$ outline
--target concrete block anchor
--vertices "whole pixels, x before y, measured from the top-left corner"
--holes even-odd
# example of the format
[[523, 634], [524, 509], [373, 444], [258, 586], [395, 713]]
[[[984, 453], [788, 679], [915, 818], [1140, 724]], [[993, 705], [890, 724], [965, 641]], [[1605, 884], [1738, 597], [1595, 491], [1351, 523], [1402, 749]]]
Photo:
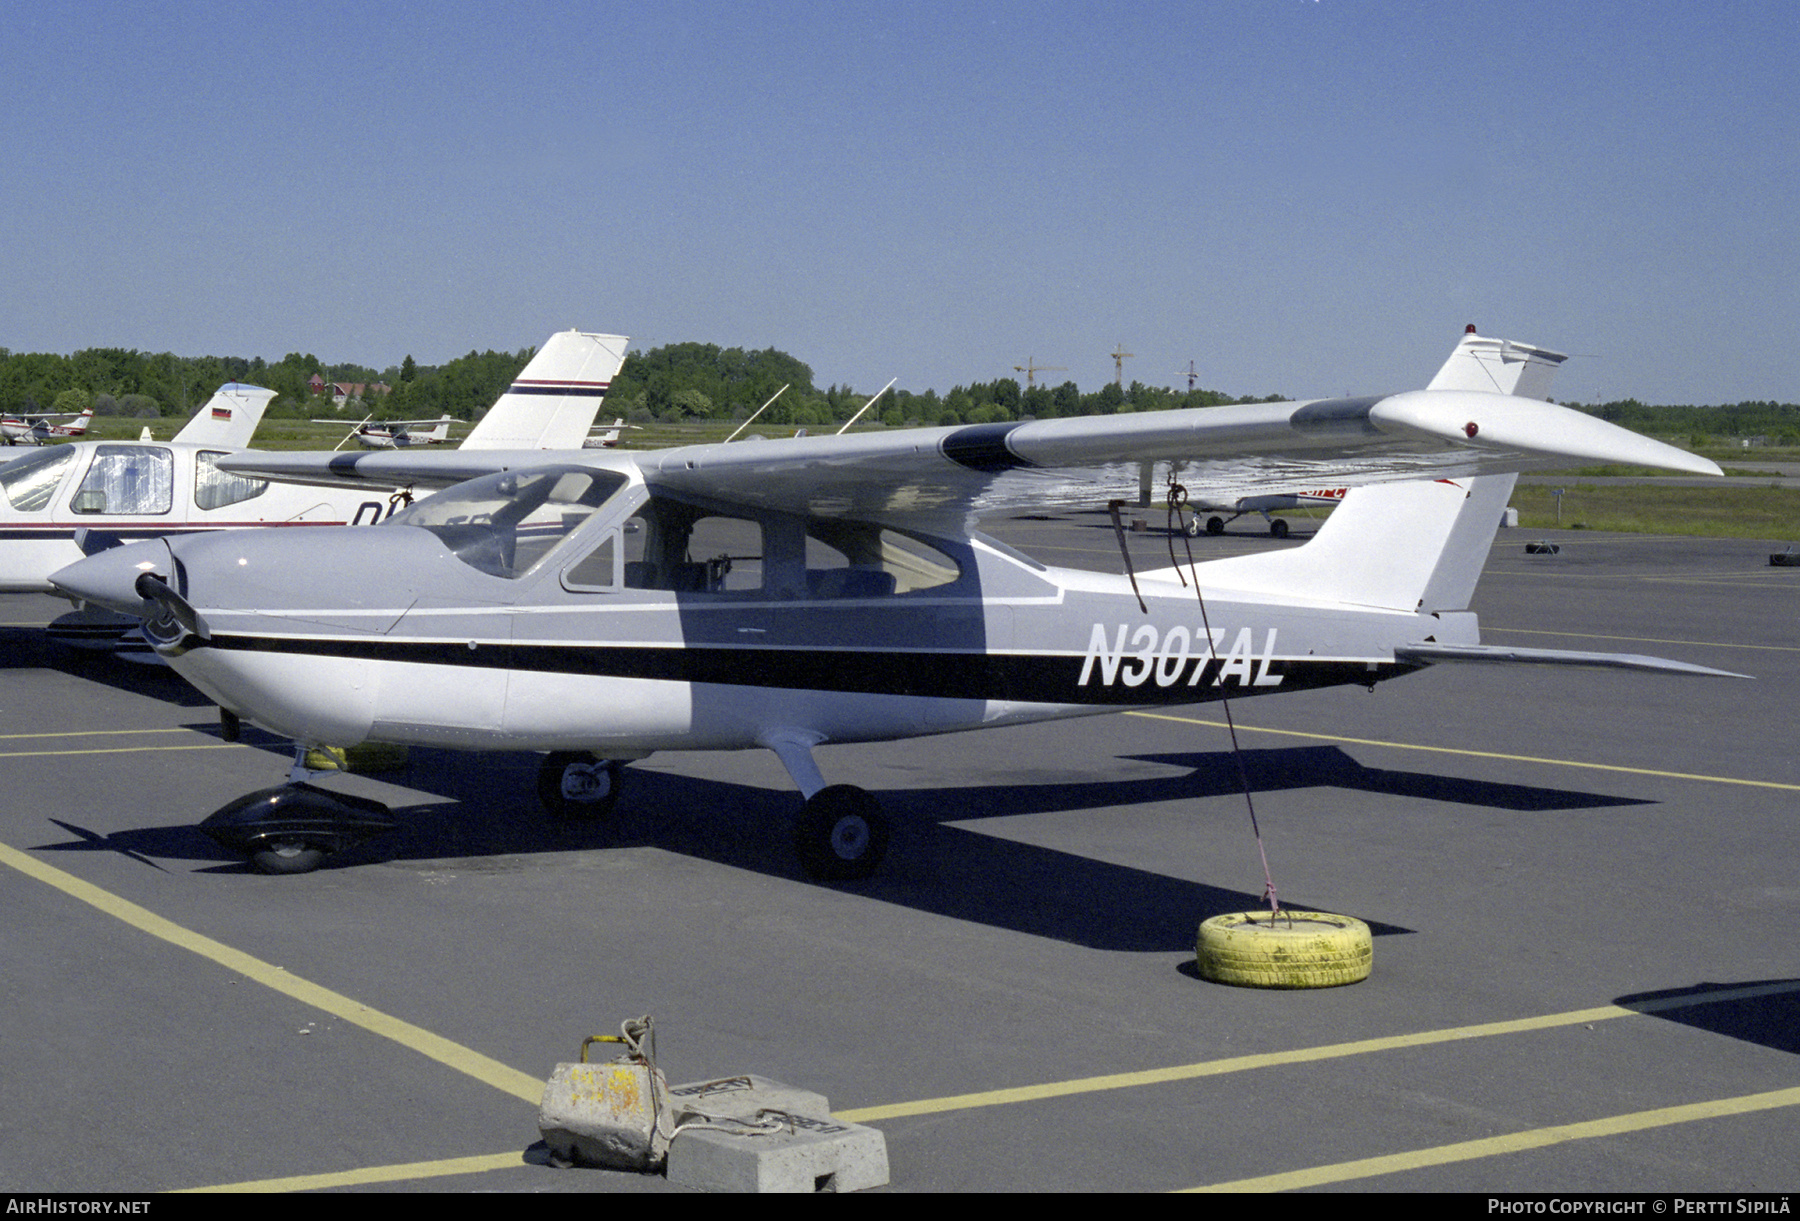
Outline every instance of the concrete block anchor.
[[824, 1096], [759, 1077], [748, 1075], [673, 1087], [669, 1093], [675, 1116], [682, 1121], [669, 1144], [666, 1173], [670, 1183], [710, 1192], [807, 1194], [856, 1191], [886, 1185], [890, 1178], [884, 1136], [878, 1130], [831, 1117]]
[[[874, 1129], [832, 1118], [825, 1095], [747, 1074], [668, 1087], [656, 1066], [651, 1018], [622, 1022], [620, 1036], [590, 1036], [582, 1045], [581, 1062], [559, 1064], [546, 1086], [539, 1114], [539, 1128], [554, 1164], [592, 1166], [643, 1173], [666, 1172], [669, 1182], [703, 1191], [750, 1193], [796, 1193], [847, 1192], [885, 1185], [889, 1177], [884, 1136]], [[588, 1050], [596, 1043], [622, 1043], [625, 1053], [606, 1063], [588, 1063]]]

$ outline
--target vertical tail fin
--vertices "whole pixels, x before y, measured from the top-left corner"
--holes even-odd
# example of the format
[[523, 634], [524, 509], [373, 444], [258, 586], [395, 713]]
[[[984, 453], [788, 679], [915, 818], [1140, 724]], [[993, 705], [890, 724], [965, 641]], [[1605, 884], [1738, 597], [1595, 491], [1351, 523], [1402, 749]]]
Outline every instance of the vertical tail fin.
[[173, 438], [176, 442], [188, 442], [238, 449], [247, 447], [269, 403], [277, 395], [274, 391], [242, 383], [227, 383], [202, 407]]
[[1408, 612], [1466, 610], [1515, 479], [1511, 474], [1463, 479], [1391, 483], [1351, 489], [1310, 541], [1298, 548], [1215, 560], [1200, 567], [1200, 578], [1205, 586]]
[[629, 342], [628, 337], [566, 331], [552, 336], [461, 444], [464, 449], [580, 449], [608, 388], [623, 362]]
[[1543, 399], [1555, 372], [1567, 356], [1547, 349], [1478, 335], [1471, 326], [1427, 388], [1481, 391]]
[[[1201, 570], [1208, 585], [1402, 611], [1449, 612], [1467, 610], [1517, 476], [1503, 474], [1455, 480], [1413, 481], [1352, 488], [1310, 542], [1299, 548], [1213, 561]], [[1471, 326], [1427, 388], [1478, 391], [1542, 398], [1565, 355], [1543, 348], [1479, 336]]]

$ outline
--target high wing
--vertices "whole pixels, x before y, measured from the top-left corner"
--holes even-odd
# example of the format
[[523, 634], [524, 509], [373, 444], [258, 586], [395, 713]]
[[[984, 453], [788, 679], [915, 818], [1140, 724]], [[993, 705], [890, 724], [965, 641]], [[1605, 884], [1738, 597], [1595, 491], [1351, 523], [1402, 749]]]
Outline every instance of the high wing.
[[[555, 460], [602, 467], [638, 466], [649, 486], [670, 493], [819, 516], [928, 517], [1083, 504], [1136, 494], [1141, 463], [1168, 463], [1182, 482], [1224, 496], [1547, 469], [1579, 463], [1621, 463], [1718, 476], [1717, 464], [1565, 407], [1490, 391], [1438, 389], [1386, 396], [1269, 404], [690, 446], [631, 455], [575, 450]], [[219, 463], [235, 473], [308, 482], [442, 487], [493, 472], [545, 464], [543, 452], [468, 449], [450, 454], [241, 454]]]
[[[408, 431], [412, 429], [442, 424], [447, 425], [454, 422], [453, 417], [447, 416], [407, 420], [379, 419], [372, 419], [364, 422], [372, 426], [395, 431]], [[332, 421], [314, 421], [318, 422], [334, 422]]]
[[1488, 392], [1425, 390], [1384, 397], [1243, 406], [672, 449], [637, 456], [647, 484], [666, 491], [816, 515], [894, 518], [1082, 504], [1135, 494], [1141, 462], [1169, 463], [1184, 484], [1262, 492], [1304, 491], [1327, 483], [1347, 486], [1427, 479], [1448, 479], [1592, 463], [1627, 463], [1716, 476], [1720, 468], [1706, 460], [1555, 404]]

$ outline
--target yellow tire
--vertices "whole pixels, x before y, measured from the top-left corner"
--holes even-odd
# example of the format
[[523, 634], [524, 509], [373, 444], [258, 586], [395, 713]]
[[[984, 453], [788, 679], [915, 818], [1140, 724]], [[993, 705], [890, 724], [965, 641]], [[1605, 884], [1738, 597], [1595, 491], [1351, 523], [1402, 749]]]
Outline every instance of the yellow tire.
[[1234, 913], [1209, 918], [1198, 927], [1197, 966], [1202, 977], [1211, 981], [1247, 987], [1298, 989], [1332, 987], [1357, 982], [1369, 976], [1372, 964], [1372, 939], [1368, 925], [1351, 917], [1325, 913], [1284, 911], [1272, 918], [1270, 912]]

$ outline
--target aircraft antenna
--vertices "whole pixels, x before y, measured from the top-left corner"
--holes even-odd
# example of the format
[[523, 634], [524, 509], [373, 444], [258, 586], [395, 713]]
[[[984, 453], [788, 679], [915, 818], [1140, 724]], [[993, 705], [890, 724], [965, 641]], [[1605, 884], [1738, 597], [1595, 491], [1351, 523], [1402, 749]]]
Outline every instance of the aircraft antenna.
[[1115, 384], [1122, 389], [1122, 372], [1124, 359], [1134, 358], [1135, 354], [1126, 352], [1121, 342], [1116, 348], [1112, 356], [1115, 362]]
[[857, 413], [839, 429], [837, 435], [841, 435], [847, 431], [897, 380], [897, 375], [889, 381], [875, 396], [871, 397]]
[[724, 443], [728, 443], [736, 438], [740, 433], [789, 388], [790, 383], [785, 384], [735, 430], [726, 438]]

